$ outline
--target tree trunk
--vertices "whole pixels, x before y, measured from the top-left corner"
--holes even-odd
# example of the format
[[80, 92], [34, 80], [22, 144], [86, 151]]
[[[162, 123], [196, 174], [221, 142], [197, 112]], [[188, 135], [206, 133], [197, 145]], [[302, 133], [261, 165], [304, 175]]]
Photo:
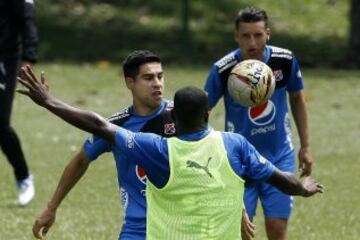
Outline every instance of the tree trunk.
[[349, 52], [348, 57], [349, 62], [348, 63], [350, 67], [355, 67], [360, 68], [360, 1], [358, 0], [351, 0], [350, 13], [350, 31]]

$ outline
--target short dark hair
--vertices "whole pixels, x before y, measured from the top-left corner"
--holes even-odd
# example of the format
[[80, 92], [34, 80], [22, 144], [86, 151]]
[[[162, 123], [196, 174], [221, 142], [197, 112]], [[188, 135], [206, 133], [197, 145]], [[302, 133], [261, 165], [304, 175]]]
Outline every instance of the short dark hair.
[[130, 77], [135, 79], [137, 75], [139, 72], [139, 67], [144, 64], [154, 62], [161, 63], [161, 59], [157, 55], [152, 52], [148, 50], [135, 50], [127, 56], [123, 62], [123, 73], [125, 77]]
[[235, 28], [238, 29], [239, 25], [241, 22], [250, 23], [256, 22], [263, 21], [265, 22], [265, 26], [267, 29], [268, 25], [268, 18], [267, 14], [265, 10], [256, 8], [257, 7], [250, 6], [240, 10], [235, 20]]
[[175, 118], [180, 122], [183, 127], [192, 128], [196, 127], [204, 121], [204, 116], [208, 115], [209, 107], [208, 98], [206, 92], [201, 89], [192, 86], [188, 86], [180, 89], [175, 93], [174, 100], [174, 108], [173, 110], [175, 114]]

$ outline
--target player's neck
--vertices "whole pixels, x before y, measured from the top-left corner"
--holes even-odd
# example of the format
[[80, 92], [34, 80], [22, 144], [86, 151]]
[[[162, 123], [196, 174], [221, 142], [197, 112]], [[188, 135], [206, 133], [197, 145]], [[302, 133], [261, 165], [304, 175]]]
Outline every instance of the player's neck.
[[255, 59], [260, 61], [265, 62], [266, 58], [266, 47], [263, 52], [264, 53], [260, 55], [255, 57], [247, 56], [246, 55], [242, 56], [242, 60]]
[[161, 105], [152, 108], [147, 106], [142, 106], [138, 104], [136, 104], [134, 103], [132, 108], [133, 108], [134, 115], [135, 114], [139, 116], [148, 116], [152, 114], [158, 110]]
[[190, 134], [195, 133], [206, 130], [208, 129], [208, 125], [206, 124], [199, 126], [190, 128], [182, 127], [181, 124], [177, 124], [177, 135], [181, 136], [182, 135]]

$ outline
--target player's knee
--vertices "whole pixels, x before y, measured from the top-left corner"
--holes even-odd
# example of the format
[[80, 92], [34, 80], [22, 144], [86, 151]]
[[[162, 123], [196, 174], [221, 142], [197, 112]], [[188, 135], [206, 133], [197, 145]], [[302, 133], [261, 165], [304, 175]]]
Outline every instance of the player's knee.
[[287, 219], [266, 219], [265, 223], [266, 225], [266, 229], [267, 235], [269, 240], [285, 240], [286, 238]]

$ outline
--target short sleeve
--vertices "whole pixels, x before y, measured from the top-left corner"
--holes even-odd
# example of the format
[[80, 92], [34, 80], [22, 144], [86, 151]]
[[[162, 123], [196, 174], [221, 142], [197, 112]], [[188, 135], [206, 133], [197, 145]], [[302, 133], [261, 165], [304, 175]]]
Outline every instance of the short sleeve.
[[265, 158], [259, 154], [259, 153], [249, 142], [245, 142], [244, 145], [243, 149], [243, 154], [244, 164], [247, 171], [244, 172], [245, 178], [254, 181], [265, 181], [274, 173], [275, 169], [274, 165]]
[[123, 154], [126, 155], [126, 159], [144, 168], [150, 181], [154, 184], [158, 186], [167, 181], [169, 174], [169, 165], [168, 158], [167, 143], [166, 139], [158, 135], [151, 133], [140, 133], [142, 132], [134, 133], [120, 127], [116, 130], [115, 141], [115, 147], [119, 150], [119, 154]]
[[85, 153], [88, 158], [88, 159], [92, 161], [97, 159], [98, 157], [104, 153], [109, 152], [111, 151], [112, 147], [112, 145], [105, 140], [101, 138], [96, 136], [92, 136], [85, 140], [83, 147]]
[[234, 133], [223, 133], [224, 142], [230, 164], [234, 170], [239, 176], [245, 180], [260, 181], [266, 181], [273, 173], [275, 169], [272, 163], [260, 155], [253, 145], [250, 144], [242, 135]]
[[293, 59], [291, 70], [290, 77], [287, 87], [287, 89], [289, 92], [293, 92], [302, 90], [304, 86], [303, 85], [303, 81], [301, 72], [300, 67], [296, 58], [294, 56]]
[[204, 90], [207, 92], [210, 106], [211, 108], [215, 107], [215, 106], [220, 98], [223, 96], [224, 92], [224, 88], [217, 70], [217, 66], [215, 65], [213, 65], [208, 76], [207, 80], [205, 84]]

